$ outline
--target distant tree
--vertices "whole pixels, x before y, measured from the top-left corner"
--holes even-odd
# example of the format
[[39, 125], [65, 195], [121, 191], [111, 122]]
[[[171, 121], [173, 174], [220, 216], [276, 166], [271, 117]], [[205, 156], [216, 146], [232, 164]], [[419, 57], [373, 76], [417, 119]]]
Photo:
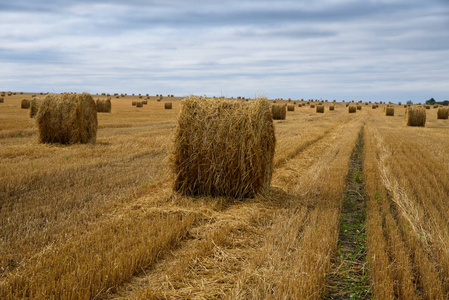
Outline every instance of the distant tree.
[[428, 100], [427, 99], [426, 104], [430, 105], [434, 105], [436, 101], [434, 100], [436, 99], [432, 98]]
[[408, 104], [413, 105], [413, 101], [412, 100], [408, 100], [407, 103]]

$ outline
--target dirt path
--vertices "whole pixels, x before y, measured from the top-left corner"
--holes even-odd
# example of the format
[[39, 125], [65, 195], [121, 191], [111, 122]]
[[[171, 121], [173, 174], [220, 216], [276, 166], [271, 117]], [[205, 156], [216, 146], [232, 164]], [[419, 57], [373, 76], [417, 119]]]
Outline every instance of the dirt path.
[[345, 190], [345, 198], [342, 206], [337, 254], [332, 260], [331, 270], [327, 277], [326, 286], [325, 299], [371, 299], [366, 257], [366, 228], [365, 224], [366, 212], [366, 207], [364, 191], [363, 169], [363, 149], [364, 145], [362, 128], [360, 132], [350, 163], [350, 167], [347, 179], [347, 184]]

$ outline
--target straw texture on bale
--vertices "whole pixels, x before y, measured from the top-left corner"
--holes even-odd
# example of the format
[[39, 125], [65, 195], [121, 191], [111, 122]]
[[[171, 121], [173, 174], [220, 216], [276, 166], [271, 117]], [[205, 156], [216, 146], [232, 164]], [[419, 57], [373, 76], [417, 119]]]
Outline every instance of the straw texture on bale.
[[182, 100], [182, 106], [178, 121], [172, 158], [172, 170], [175, 177], [174, 182], [174, 190], [182, 194], [193, 195], [222, 196], [236, 198], [247, 198], [266, 191], [270, 185], [273, 167], [273, 160], [275, 149], [275, 138], [274, 129], [270, 107], [266, 99], [256, 99], [250, 102], [240, 102], [229, 100], [213, 100], [195, 97], [190, 97]]
[[287, 106], [287, 110], [290, 111], [294, 111], [295, 110], [295, 106], [290, 104], [288, 105]]
[[272, 105], [272, 118], [276, 120], [285, 120], [286, 118], [286, 105], [284, 104], [275, 104], [277, 105]]
[[405, 112], [405, 117], [406, 125], [409, 126], [420, 126], [424, 127], [426, 122], [426, 112], [425, 108], [421, 107], [408, 107]]
[[139, 102], [136, 103], [136, 107], [143, 107], [143, 103], [139, 101]]
[[357, 106], [351, 105], [349, 106], [348, 107], [348, 112], [351, 113], [356, 113], [357, 108], [355, 107]]
[[87, 93], [79, 94], [48, 94], [45, 98], [41, 100], [36, 118], [39, 134], [39, 141], [42, 143], [59, 143], [64, 144], [87, 143], [95, 143], [98, 123], [97, 118], [97, 108], [94, 100], [91, 95]]
[[335, 108], [335, 106], [334, 105], [330, 105], [329, 108], [329, 110], [334, 110]]
[[437, 119], [448, 119], [449, 115], [449, 108], [447, 107], [440, 107], [439, 109], [438, 107], [437, 115]]
[[30, 118], [34, 118], [37, 114], [40, 105], [41, 99], [37, 98], [33, 98], [30, 102]]
[[317, 105], [316, 108], [316, 113], [324, 113], [324, 105], [320, 104], [322, 105]]
[[166, 102], [164, 105], [165, 109], [172, 109], [172, 102]]
[[21, 108], [24, 109], [29, 109], [30, 107], [30, 100], [26, 99], [23, 99], [21, 102]]
[[394, 107], [387, 107], [385, 110], [385, 115], [388, 116], [394, 116]]

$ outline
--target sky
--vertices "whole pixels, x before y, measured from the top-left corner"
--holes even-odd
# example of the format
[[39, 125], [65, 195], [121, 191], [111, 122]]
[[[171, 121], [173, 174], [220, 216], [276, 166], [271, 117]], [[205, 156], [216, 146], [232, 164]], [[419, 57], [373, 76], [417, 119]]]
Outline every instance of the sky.
[[276, 1], [234, 0], [228, 1], [206, 0], [130, 0], [126, 1], [84, 0], [0, 0], [0, 90], [31, 92], [63, 92], [173, 94], [177, 96], [198, 95], [236, 97], [264, 96], [271, 98], [390, 101], [394, 102], [411, 100], [417, 102], [433, 98], [438, 101], [449, 99], [449, 0], [320, 0]]

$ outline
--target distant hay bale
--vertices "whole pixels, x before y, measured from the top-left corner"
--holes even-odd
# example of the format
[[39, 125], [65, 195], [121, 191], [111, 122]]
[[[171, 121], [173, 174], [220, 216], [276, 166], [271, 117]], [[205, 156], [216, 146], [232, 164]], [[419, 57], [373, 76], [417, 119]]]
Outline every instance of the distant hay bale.
[[23, 99], [21, 102], [21, 108], [24, 109], [29, 109], [30, 107], [30, 100], [26, 99]]
[[137, 106], [137, 101], [132, 101], [132, 106]]
[[362, 106], [361, 105], [357, 105], [356, 108], [357, 110], [361, 110], [362, 108]]
[[408, 126], [420, 126], [424, 127], [426, 122], [426, 112], [425, 108], [421, 107], [408, 107], [406, 110], [405, 119], [407, 127]]
[[164, 104], [164, 108], [167, 109], [172, 109], [172, 102], [167, 102]]
[[335, 108], [335, 107], [332, 103], [329, 107], [329, 110], [334, 110]]
[[29, 113], [30, 118], [34, 118], [37, 114], [42, 100], [38, 98], [33, 98], [30, 102], [30, 115]]
[[356, 107], [355, 105], [352, 105], [348, 106], [348, 112], [351, 113], [356, 113], [357, 108]]
[[143, 105], [147, 105], [148, 101], [147, 100], [143, 100], [142, 103]]
[[372, 109], [376, 109], [377, 108], [376, 104], [372, 104]]
[[430, 105], [425, 105], [425, 109], [430, 109], [431, 108]]
[[437, 113], [437, 119], [448, 119], [449, 113], [449, 108], [447, 107], [439, 107]]
[[321, 105], [317, 105], [316, 108], [316, 113], [324, 113], [324, 105], [320, 104]]
[[398, 102], [398, 105], [401, 106], [403, 104], [400, 102]]
[[4, 103], [4, 97], [0, 97], [0, 103]]
[[95, 102], [90, 94], [86, 93], [75, 95], [77, 94], [48, 94], [45, 98], [40, 100], [40, 104], [36, 118], [39, 134], [39, 142], [44, 143], [59, 143], [63, 144], [86, 143], [95, 143], [98, 123], [97, 118], [97, 108]]
[[388, 116], [394, 116], [394, 107], [387, 107], [385, 111], [385, 115]]
[[192, 196], [200, 195], [211, 196], [223, 196], [241, 199], [251, 197], [264, 192], [270, 187], [273, 167], [273, 160], [275, 149], [275, 135], [270, 104], [264, 99], [258, 99], [248, 102], [241, 102], [229, 100], [216, 100], [194, 97], [190, 97], [183, 100], [176, 131], [171, 168], [174, 175], [174, 190], [182, 194]]
[[277, 105], [272, 105], [272, 118], [276, 120], [285, 120], [286, 118], [286, 105], [284, 104], [275, 104]]
[[293, 105], [289, 104], [288, 106], [287, 104], [287, 111], [294, 111], [295, 109], [294, 103]]
[[347, 107], [349, 107], [349, 104], [347, 103], [344, 105]]
[[310, 108], [315, 108], [316, 105], [314, 104], [310, 104]]
[[110, 113], [111, 111], [111, 100], [107, 99], [105, 100], [96, 100], [97, 109], [97, 113], [98, 112]]
[[36, 97], [36, 94], [34, 94], [30, 96], [33, 98]]
[[139, 101], [140, 102], [136, 102], [136, 107], [141, 107], [139, 108], [143, 107], [143, 103]]

